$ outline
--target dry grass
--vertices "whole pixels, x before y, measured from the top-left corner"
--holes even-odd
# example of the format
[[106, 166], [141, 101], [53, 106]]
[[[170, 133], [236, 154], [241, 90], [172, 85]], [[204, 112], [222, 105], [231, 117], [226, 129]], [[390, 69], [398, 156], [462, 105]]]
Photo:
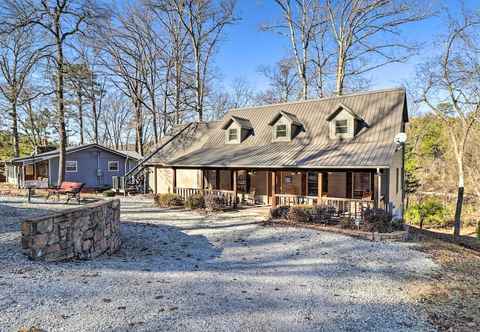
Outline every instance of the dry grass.
[[[468, 225], [466, 226], [462, 226], [461, 231], [461, 235], [473, 237], [477, 237], [476, 228], [476, 226], [472, 225]], [[430, 228], [429, 230], [441, 233], [452, 234], [453, 234], [453, 227], [445, 227], [443, 228]]]
[[409, 294], [425, 308], [432, 322], [440, 331], [480, 331], [480, 253], [438, 240], [426, 240], [421, 243], [421, 250], [427, 253], [441, 266], [441, 270], [430, 278], [419, 282], [415, 282], [409, 285]]

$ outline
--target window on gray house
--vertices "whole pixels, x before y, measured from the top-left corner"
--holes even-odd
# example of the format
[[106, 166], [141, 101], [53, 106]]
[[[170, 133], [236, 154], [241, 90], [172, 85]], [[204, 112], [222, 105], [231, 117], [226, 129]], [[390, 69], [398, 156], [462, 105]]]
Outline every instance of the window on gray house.
[[276, 138], [282, 138], [287, 137], [287, 126], [285, 125], [277, 125], [276, 128]]
[[118, 172], [119, 170], [119, 162], [117, 161], [108, 161], [108, 170], [111, 172]]
[[344, 134], [348, 133], [348, 120], [336, 120], [335, 123], [335, 133], [338, 134]]
[[78, 170], [78, 168], [77, 161], [71, 161], [67, 160], [66, 163], [65, 171], [68, 172], [77, 172]]
[[229, 141], [234, 141], [238, 139], [238, 130], [235, 128], [230, 128], [228, 134], [229, 132]]

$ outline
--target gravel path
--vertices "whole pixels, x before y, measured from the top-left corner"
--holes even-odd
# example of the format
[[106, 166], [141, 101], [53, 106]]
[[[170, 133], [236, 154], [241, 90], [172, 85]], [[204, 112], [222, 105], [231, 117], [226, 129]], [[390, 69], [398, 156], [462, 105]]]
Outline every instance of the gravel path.
[[265, 227], [260, 224], [265, 210], [251, 209], [207, 217], [193, 212], [153, 208], [147, 200], [125, 198], [122, 202], [122, 235], [124, 239], [122, 250], [114, 256], [92, 261], [61, 263], [41, 263], [28, 261], [19, 250], [18, 214], [45, 213], [44, 206], [36, 203], [34, 212], [18, 208], [26, 206], [0, 198], [0, 331], [16, 331], [21, 327], [35, 326], [50, 331], [208, 331], [273, 331], [355, 331], [359, 330], [402, 331], [433, 330], [415, 304], [411, 302], [403, 290], [405, 280], [423, 277], [438, 268], [429, 258], [410, 248], [413, 244], [396, 243], [392, 244], [367, 242], [339, 235], [295, 228]]

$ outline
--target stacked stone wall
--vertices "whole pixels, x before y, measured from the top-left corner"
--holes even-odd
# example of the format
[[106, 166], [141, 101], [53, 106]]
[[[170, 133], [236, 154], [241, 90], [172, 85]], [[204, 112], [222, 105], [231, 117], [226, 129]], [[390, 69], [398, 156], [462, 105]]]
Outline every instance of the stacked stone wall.
[[74, 259], [91, 259], [104, 254], [111, 254], [118, 250], [121, 244], [120, 229], [120, 200], [102, 201], [63, 211], [59, 213], [23, 221], [21, 226], [22, 238], [22, 247], [25, 253], [34, 260], [41, 260], [56, 261]]

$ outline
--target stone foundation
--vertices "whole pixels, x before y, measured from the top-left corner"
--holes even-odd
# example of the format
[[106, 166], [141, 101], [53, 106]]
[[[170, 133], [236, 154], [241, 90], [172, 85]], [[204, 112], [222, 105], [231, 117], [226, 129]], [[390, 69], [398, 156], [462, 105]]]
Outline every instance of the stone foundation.
[[27, 255], [35, 260], [59, 261], [73, 259], [91, 259], [104, 254], [111, 254], [118, 250], [121, 244], [120, 229], [120, 200], [102, 201], [67, 210], [54, 214], [24, 221], [21, 226], [22, 238], [22, 247]]

